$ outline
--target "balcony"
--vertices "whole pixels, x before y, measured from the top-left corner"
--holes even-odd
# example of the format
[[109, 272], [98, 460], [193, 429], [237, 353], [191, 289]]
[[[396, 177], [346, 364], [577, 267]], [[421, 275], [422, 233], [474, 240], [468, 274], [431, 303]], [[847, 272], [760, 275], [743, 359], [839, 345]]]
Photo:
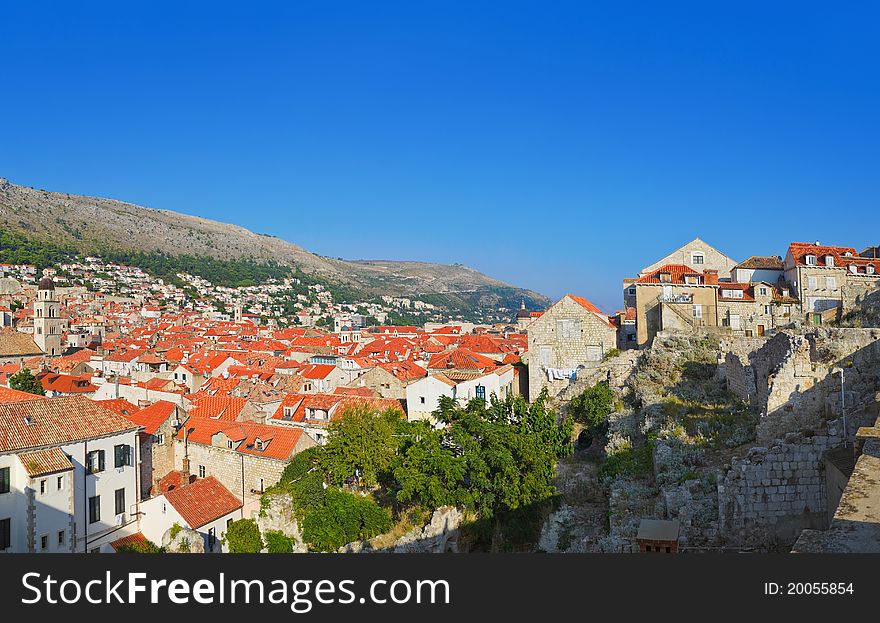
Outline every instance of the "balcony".
[[678, 303], [689, 304], [693, 303], [693, 296], [690, 294], [662, 294], [657, 297], [658, 301], [662, 303]]

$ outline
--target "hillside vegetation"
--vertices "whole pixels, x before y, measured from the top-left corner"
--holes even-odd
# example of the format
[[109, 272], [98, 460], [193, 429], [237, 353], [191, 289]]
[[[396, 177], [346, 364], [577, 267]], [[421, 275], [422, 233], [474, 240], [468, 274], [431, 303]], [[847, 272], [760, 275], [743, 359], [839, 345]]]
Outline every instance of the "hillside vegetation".
[[[279, 266], [296, 269], [323, 284], [335, 286], [353, 298], [364, 300], [383, 295], [419, 297], [450, 311], [468, 315], [481, 310], [516, 310], [523, 298], [530, 308], [544, 308], [549, 302], [545, 296], [491, 278], [465, 266], [381, 260], [349, 261], [318, 256], [298, 246], [270, 235], [254, 233], [242, 227], [164, 210], [151, 209], [116, 200], [40, 190], [16, 185], [0, 177], [0, 232], [18, 235], [24, 242], [24, 251], [5, 249], [5, 257], [21, 257], [29, 245], [43, 244], [48, 255], [37, 256], [37, 264], [49, 259], [58, 251], [123, 258], [128, 254], [155, 265], [154, 270], [166, 270], [170, 258], [182, 258], [180, 266], [197, 264], [197, 269], [216, 275], [211, 281], [245, 281], [274, 272], [259, 270], [255, 266]], [[196, 262], [194, 258], [209, 258], [221, 263]]]

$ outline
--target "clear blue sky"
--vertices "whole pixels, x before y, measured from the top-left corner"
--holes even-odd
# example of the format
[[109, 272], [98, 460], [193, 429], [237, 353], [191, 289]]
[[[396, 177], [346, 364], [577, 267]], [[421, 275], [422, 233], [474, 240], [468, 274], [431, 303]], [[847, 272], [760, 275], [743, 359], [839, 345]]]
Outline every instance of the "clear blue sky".
[[568, 291], [585, 295], [609, 312], [620, 307], [620, 280], [697, 235], [739, 260], [753, 254], [784, 254], [790, 240], [817, 240], [860, 247], [880, 242], [877, 201], [880, 184], [880, 14], [869, 3], [755, 2], [419, 2], [150, 3], [6, 3], [0, 23], [0, 177], [38, 188], [103, 196], [233, 222], [331, 256], [461, 262], [500, 278], [556, 297]]

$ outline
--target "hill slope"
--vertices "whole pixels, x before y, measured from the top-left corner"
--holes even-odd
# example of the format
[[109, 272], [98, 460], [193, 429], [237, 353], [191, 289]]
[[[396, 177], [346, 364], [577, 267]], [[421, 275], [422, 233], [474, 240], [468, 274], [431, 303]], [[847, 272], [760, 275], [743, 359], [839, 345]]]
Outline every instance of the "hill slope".
[[499, 281], [462, 265], [442, 265], [419, 262], [391, 261], [348, 261], [318, 256], [301, 247], [272, 236], [252, 232], [242, 227], [169, 211], [147, 208], [116, 200], [40, 190], [13, 184], [0, 177], [0, 225], [4, 230], [20, 233], [29, 238], [60, 245], [84, 253], [118, 250], [210, 257], [220, 260], [246, 259], [261, 262], [274, 262], [299, 269], [329, 282], [344, 285], [366, 297], [382, 295], [428, 297], [436, 304], [452, 309], [471, 309], [516, 308], [522, 297], [530, 307], [544, 307], [550, 302], [543, 295]]

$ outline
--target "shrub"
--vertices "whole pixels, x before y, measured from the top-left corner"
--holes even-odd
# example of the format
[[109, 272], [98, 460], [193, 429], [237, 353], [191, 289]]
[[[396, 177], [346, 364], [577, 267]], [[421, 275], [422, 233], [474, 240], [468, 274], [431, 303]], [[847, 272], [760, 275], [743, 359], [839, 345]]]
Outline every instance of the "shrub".
[[223, 541], [228, 547], [230, 553], [258, 553], [262, 550], [264, 546], [259, 528], [253, 519], [241, 519], [231, 523], [227, 529]]
[[610, 388], [607, 382], [603, 381], [586, 390], [571, 400], [569, 411], [573, 418], [586, 426], [593, 432], [604, 430], [608, 416], [614, 409], [614, 393]]
[[279, 531], [269, 530], [264, 534], [267, 549], [269, 553], [292, 553], [294, 541], [283, 533]]
[[390, 514], [369, 498], [365, 498], [349, 493], [331, 488], [327, 489], [321, 506], [312, 510], [306, 514], [302, 527], [303, 540], [314, 550], [328, 552], [337, 550], [344, 545], [353, 541], [369, 539], [390, 529], [392, 525]]

